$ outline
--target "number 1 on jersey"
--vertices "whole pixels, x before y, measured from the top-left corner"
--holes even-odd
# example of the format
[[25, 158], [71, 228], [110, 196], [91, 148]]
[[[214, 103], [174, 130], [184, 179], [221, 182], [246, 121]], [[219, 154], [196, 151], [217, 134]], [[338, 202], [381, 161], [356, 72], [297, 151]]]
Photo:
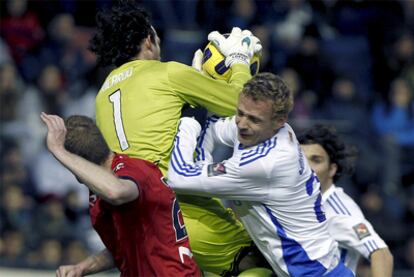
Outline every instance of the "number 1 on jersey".
[[118, 89], [108, 97], [113, 106], [113, 114], [116, 132], [117, 136], [120, 146], [121, 150], [123, 151], [129, 148], [129, 145], [127, 141], [126, 137], [122, 120], [121, 109], [121, 91]]

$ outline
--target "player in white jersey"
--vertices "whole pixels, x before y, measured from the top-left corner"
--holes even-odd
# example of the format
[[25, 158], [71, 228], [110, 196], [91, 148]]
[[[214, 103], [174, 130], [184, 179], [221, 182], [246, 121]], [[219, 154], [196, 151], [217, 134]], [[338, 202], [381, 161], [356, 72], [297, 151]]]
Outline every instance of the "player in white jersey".
[[[240, 95], [236, 117], [209, 120], [203, 133], [198, 122], [190, 118], [183, 118], [180, 124], [169, 168], [169, 183], [177, 192], [204, 196], [215, 196], [233, 200], [233, 208], [256, 244], [278, 276], [355, 276], [341, 262], [337, 244], [328, 233], [326, 218], [321, 206], [320, 183], [310, 168], [302, 152], [293, 130], [286, 122], [293, 105], [292, 94], [283, 81], [276, 75], [269, 73], [260, 73], [246, 83]], [[233, 156], [224, 162], [212, 163], [212, 154], [214, 146], [220, 144], [233, 147]], [[198, 139], [200, 162], [194, 163], [193, 155]]]
[[344, 144], [332, 127], [318, 124], [304, 132], [299, 138], [302, 148], [312, 167], [320, 179], [322, 196], [323, 203], [328, 221], [329, 231], [339, 244], [341, 254], [341, 258], [350, 269], [355, 273], [359, 261], [362, 256], [371, 260], [371, 277], [385, 277], [392, 276], [393, 262], [393, 258], [386, 244], [375, 231], [371, 224], [367, 221], [359, 207], [350, 196], [345, 193], [343, 189], [334, 185], [338, 178], [344, 174], [352, 172], [353, 166], [352, 160], [354, 155], [352, 150]]

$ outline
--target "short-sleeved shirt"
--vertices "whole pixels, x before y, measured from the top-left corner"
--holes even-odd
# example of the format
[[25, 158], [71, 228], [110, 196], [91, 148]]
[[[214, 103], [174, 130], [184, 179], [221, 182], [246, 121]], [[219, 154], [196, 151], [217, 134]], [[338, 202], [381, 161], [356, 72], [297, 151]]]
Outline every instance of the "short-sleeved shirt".
[[174, 193], [162, 180], [162, 174], [156, 166], [146, 161], [130, 158], [125, 155], [115, 155], [112, 164], [112, 169], [119, 178], [124, 178], [132, 181], [137, 185], [139, 192], [138, 198], [125, 204], [117, 206], [112, 205], [97, 196], [91, 193], [90, 198], [90, 213], [92, 224], [107, 248], [111, 253], [118, 268], [123, 276], [199, 276], [199, 270], [192, 256], [187, 234], [179, 206]]
[[332, 185], [328, 190], [323, 193], [322, 197], [328, 221], [329, 232], [338, 243], [341, 251], [341, 258], [350, 269], [355, 273], [359, 260], [362, 256], [368, 259], [373, 252], [379, 249], [388, 247], [385, 243], [375, 231], [371, 224], [367, 221], [359, 207], [352, 198], [345, 193], [342, 188]]

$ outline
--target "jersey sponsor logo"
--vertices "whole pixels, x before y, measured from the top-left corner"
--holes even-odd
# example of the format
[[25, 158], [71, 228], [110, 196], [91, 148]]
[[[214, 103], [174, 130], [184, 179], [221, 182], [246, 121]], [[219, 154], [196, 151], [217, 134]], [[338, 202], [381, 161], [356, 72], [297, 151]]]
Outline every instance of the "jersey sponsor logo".
[[224, 164], [225, 163], [215, 163], [208, 165], [208, 177], [216, 176], [226, 174], [226, 168]]
[[353, 227], [354, 230], [359, 239], [360, 240], [371, 235], [367, 227], [364, 223], [360, 223], [354, 226]]
[[116, 172], [125, 167], [125, 165], [122, 161], [121, 163], [119, 163], [114, 167], [113, 172]]

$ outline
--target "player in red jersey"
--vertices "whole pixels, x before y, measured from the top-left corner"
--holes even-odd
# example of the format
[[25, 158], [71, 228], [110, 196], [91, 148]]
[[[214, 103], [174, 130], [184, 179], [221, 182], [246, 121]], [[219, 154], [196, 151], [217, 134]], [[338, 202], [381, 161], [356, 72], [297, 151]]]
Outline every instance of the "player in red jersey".
[[123, 155], [118, 155], [110, 151], [99, 130], [91, 118], [83, 116], [71, 116], [66, 121], [55, 115], [49, 115], [42, 113], [41, 118], [48, 128], [47, 143], [49, 151], [83, 183], [90, 189], [90, 213], [92, 224], [107, 248], [95, 255], [89, 257], [75, 265], [60, 266], [56, 273], [57, 277], [72, 276], [76, 277], [95, 273], [116, 267], [120, 270], [122, 276], [200, 276], [200, 271], [192, 257], [187, 234], [183, 221], [180, 208], [173, 191], [163, 182], [161, 171], [153, 163]]

